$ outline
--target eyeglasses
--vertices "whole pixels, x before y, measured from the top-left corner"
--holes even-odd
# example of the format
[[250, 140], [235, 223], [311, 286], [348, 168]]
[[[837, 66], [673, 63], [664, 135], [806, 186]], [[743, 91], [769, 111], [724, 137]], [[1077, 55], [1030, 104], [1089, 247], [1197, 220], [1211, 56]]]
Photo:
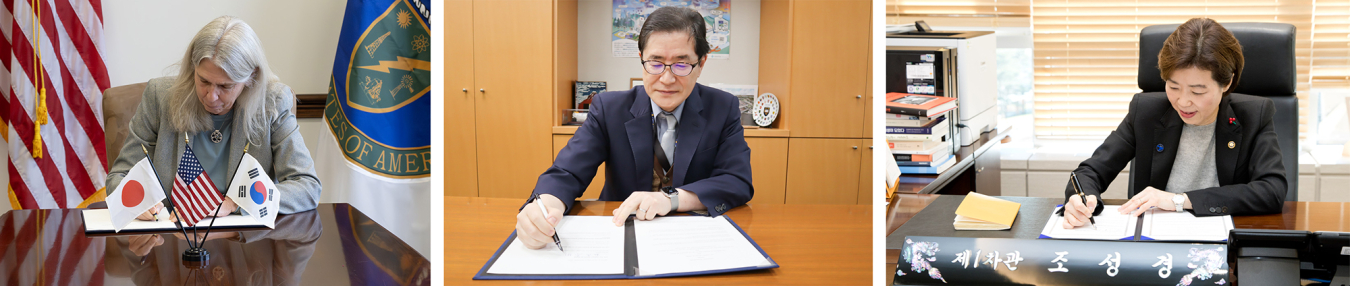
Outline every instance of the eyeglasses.
[[662, 75], [668, 68], [675, 75], [683, 77], [689, 75], [698, 64], [694, 64], [679, 62], [669, 65], [659, 61], [651, 60], [643, 61], [644, 70], [648, 73], [654, 75]]

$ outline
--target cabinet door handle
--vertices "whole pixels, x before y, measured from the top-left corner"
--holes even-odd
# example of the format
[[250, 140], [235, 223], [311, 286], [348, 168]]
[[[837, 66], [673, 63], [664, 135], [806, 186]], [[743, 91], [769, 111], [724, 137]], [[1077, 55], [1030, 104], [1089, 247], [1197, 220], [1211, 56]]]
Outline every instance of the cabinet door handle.
[[860, 95], [856, 95], [856, 99], [857, 98], [859, 99], [863, 97]]
[[485, 93], [485, 89], [480, 88], [479, 92], [481, 93]]
[[462, 91], [466, 93], [468, 92], [467, 88], [463, 88]]
[[855, 150], [859, 148], [858, 146], [852, 146], [852, 149], [856, 149]]

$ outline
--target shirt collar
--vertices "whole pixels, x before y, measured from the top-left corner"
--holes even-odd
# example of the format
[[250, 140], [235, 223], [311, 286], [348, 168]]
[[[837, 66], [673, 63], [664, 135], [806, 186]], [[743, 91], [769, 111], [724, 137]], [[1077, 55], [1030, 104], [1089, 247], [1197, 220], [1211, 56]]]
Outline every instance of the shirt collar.
[[[677, 107], [674, 111], [670, 112], [676, 117], [676, 123], [680, 121], [682, 115], [683, 107], [685, 106], [685, 102], [682, 101]], [[668, 113], [663, 110], [653, 101], [649, 99], [653, 113], [653, 118], [655, 121], [655, 115], [659, 113]]]

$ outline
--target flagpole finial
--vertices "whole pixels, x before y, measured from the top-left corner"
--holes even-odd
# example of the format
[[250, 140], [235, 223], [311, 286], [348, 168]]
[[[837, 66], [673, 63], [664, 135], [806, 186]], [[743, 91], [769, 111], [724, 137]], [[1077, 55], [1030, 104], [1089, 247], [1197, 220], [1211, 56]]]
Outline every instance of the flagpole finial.
[[146, 155], [148, 157], [151, 155], [148, 152], [148, 150], [143, 143], [142, 145], [141, 143], [141, 147], [143, 151]]
[[245, 155], [248, 151], [248, 149], [251, 144], [247, 143], [246, 142], [244, 149], [244, 151]]
[[190, 140], [188, 135], [185, 131], [184, 136], [185, 142], [186, 144], [190, 144]]

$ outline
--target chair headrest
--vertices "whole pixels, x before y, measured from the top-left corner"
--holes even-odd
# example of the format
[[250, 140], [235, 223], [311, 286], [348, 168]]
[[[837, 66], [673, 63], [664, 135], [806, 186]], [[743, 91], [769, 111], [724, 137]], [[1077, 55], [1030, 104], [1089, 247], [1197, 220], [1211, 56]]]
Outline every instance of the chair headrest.
[[[1294, 96], [1296, 87], [1295, 37], [1296, 29], [1294, 25], [1281, 23], [1226, 23], [1221, 25], [1231, 32], [1242, 45], [1244, 61], [1243, 71], [1237, 87], [1231, 92], [1267, 96]], [[1164, 42], [1176, 29], [1180, 24], [1146, 26], [1140, 33], [1140, 48], [1138, 78], [1138, 85], [1143, 92], [1158, 92], [1165, 91], [1165, 83], [1158, 68], [1158, 55]]]

